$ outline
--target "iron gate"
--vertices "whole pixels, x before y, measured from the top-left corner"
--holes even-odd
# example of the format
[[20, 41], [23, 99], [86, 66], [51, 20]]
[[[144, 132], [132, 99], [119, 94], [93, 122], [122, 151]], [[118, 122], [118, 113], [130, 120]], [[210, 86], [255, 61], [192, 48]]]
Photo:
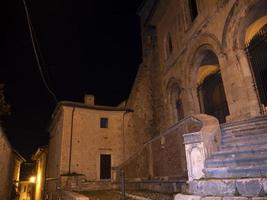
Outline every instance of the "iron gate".
[[252, 72], [256, 90], [261, 107], [262, 114], [267, 114], [267, 109], [266, 111], [267, 103], [267, 23], [266, 25], [262, 27], [258, 33], [246, 44], [246, 51], [250, 64], [251, 72]]

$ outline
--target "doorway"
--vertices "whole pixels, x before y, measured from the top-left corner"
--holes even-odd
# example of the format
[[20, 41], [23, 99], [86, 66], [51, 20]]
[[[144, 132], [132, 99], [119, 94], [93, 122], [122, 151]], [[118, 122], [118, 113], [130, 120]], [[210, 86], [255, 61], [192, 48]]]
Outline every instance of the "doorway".
[[200, 112], [216, 117], [220, 123], [226, 123], [226, 118], [229, 114], [229, 110], [221, 74], [219, 61], [217, 55], [211, 50], [206, 50], [201, 53], [202, 58], [201, 58], [197, 73], [197, 88], [200, 107]]
[[251, 69], [253, 76], [255, 84], [256, 89], [261, 106], [262, 114], [267, 114], [267, 61], [267, 24], [260, 29], [246, 45], [246, 52], [247, 52], [250, 63]]
[[201, 110], [202, 113], [207, 113], [205, 114], [211, 115], [215, 117], [219, 120], [220, 124], [226, 122], [226, 116], [229, 115], [229, 112], [225, 94], [223, 83], [220, 72], [216, 73], [208, 76], [198, 88], [198, 92]]
[[111, 155], [103, 154], [101, 154], [100, 157], [100, 179], [110, 179], [111, 177]]

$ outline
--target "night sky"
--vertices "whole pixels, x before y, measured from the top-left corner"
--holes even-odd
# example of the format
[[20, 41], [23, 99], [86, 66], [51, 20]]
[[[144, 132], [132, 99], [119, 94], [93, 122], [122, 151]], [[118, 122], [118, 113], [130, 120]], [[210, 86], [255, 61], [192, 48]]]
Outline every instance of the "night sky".
[[[138, 67], [141, 62], [141, 48], [139, 19], [136, 12], [142, 0], [108, 0], [104, 1], [94, 0], [27, 0], [29, 10], [42, 56], [43, 71], [48, 84], [55, 93], [59, 101], [65, 100], [82, 102], [84, 94], [94, 94], [96, 98], [96, 103], [102, 105], [116, 105], [127, 98], [131, 89]], [[48, 134], [47, 130], [50, 117], [56, 104], [52, 97], [46, 89], [39, 73], [33, 51], [22, 0], [8, 0], [7, 6], [3, 7], [5, 14], [2, 18], [3, 22], [1, 26], [0, 39], [1, 62], [0, 67], [0, 83], [5, 83], [5, 94], [7, 102], [11, 105], [11, 115], [5, 118], [3, 123], [6, 133], [14, 148], [27, 157], [33, 153], [40, 146], [48, 144]]]

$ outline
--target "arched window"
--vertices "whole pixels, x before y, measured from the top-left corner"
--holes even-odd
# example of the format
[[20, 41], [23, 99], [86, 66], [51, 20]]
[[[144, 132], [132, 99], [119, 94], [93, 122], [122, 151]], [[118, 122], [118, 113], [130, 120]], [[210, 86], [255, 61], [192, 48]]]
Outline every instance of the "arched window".
[[194, 20], [198, 15], [198, 11], [197, 0], [189, 0], [189, 6], [190, 10], [191, 20], [194, 21]]
[[182, 105], [181, 93], [182, 93], [181, 89], [178, 84], [178, 83], [172, 80], [169, 84], [171, 84], [167, 87], [169, 87], [169, 104], [170, 114], [171, 122], [174, 123], [175, 123], [183, 119], [184, 118], [183, 103]]

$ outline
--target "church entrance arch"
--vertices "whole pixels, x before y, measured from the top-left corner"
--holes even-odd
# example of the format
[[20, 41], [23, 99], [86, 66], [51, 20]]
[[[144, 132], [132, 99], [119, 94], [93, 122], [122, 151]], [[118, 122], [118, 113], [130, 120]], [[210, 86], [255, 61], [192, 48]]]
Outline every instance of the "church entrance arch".
[[221, 76], [218, 58], [211, 50], [205, 50], [203, 58], [198, 69], [197, 76], [197, 82], [198, 86], [197, 88], [200, 107], [201, 112], [216, 117], [220, 123], [224, 123], [226, 120], [226, 118], [229, 114], [229, 110], [227, 102], [224, 88], [223, 83]]
[[245, 40], [246, 46], [246, 50], [250, 64], [251, 70], [253, 77], [257, 93], [261, 108], [262, 114], [267, 114], [267, 16], [264, 16], [256, 21], [247, 28]]

